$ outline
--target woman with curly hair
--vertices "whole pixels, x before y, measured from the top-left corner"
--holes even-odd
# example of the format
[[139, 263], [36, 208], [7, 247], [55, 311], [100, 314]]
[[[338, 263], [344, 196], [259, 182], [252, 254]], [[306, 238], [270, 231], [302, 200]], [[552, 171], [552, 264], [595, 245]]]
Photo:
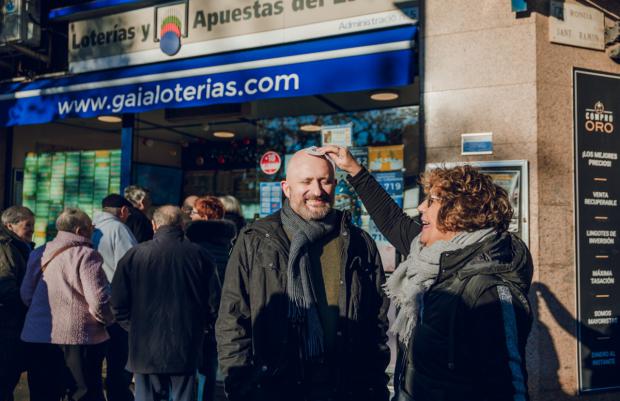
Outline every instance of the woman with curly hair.
[[492, 182], [490, 177], [467, 165], [451, 168], [439, 168], [426, 173], [420, 178], [426, 199], [418, 206], [420, 220], [411, 218], [403, 212], [366, 169], [359, 165], [346, 149], [334, 146], [320, 147], [339, 167], [349, 173], [348, 179], [360, 197], [373, 220], [386, 238], [406, 257], [387, 281], [385, 291], [399, 311], [390, 329], [398, 337], [400, 354], [395, 375], [396, 401], [503, 401], [528, 399], [525, 348], [532, 321], [527, 295], [531, 283], [533, 268], [531, 256], [525, 244], [517, 237], [507, 231], [513, 213], [506, 191]]

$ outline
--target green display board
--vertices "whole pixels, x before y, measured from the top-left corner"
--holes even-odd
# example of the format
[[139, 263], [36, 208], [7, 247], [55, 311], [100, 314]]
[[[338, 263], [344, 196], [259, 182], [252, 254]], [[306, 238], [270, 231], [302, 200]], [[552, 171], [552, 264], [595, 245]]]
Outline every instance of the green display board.
[[91, 216], [96, 211], [100, 209], [101, 201], [107, 194], [120, 192], [120, 166], [121, 154], [120, 150], [102, 150], [96, 151], [45, 153], [41, 154], [29, 153], [25, 159], [23, 194], [23, 205], [31, 209], [35, 214], [35, 232], [33, 240], [39, 246], [52, 238], [56, 235], [55, 222], [57, 217], [65, 207], [78, 207]]

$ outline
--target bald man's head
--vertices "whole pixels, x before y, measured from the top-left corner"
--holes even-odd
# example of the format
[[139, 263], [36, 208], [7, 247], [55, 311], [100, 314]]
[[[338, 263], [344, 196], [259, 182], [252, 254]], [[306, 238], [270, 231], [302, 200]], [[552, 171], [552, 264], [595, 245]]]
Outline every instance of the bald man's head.
[[182, 227], [183, 223], [183, 214], [180, 208], [176, 206], [172, 205], [165, 205], [160, 207], [154, 212], [152, 221], [154, 230], [156, 231], [160, 228], [164, 226], [175, 226]]
[[336, 183], [334, 169], [333, 165], [323, 156], [316, 156], [308, 154], [304, 149], [295, 153], [288, 163], [286, 171], [286, 180], [282, 182], [282, 189], [285, 195], [289, 200], [290, 206], [298, 215], [307, 220], [319, 220], [324, 218], [332, 208]]

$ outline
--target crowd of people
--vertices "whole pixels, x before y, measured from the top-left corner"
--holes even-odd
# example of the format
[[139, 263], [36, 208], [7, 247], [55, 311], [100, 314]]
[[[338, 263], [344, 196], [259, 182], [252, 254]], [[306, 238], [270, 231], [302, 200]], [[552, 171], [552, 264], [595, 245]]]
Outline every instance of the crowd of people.
[[[387, 367], [389, 363], [388, 329], [397, 336], [398, 356], [394, 378], [394, 401], [503, 401], [528, 399], [525, 347], [532, 319], [527, 296], [532, 277], [532, 259], [524, 243], [507, 229], [513, 212], [506, 192], [487, 176], [468, 166], [435, 169], [420, 177], [425, 197], [418, 207], [420, 217], [407, 216], [366, 169], [357, 162], [346, 148], [328, 146], [310, 151], [300, 150], [289, 160], [282, 186], [285, 199], [282, 210], [246, 226], [235, 197], [188, 196], [180, 207], [167, 204], [153, 209], [148, 190], [134, 185], [102, 199], [101, 208], [92, 218], [78, 208], [66, 208], [56, 220], [57, 236], [33, 250], [34, 214], [23, 206], [13, 206], [2, 212], [0, 230], [0, 401], [12, 401], [14, 387], [26, 370], [31, 400], [156, 401], [214, 400], [216, 372], [221, 369], [229, 401], [387, 401], [389, 397]], [[333, 208], [336, 186], [335, 165], [344, 171], [378, 228], [405, 258], [387, 281], [376, 244], [367, 232], [354, 225], [348, 212]], [[387, 313], [390, 302], [398, 308], [395, 320], [388, 322]]]
[[[234, 197], [192, 196], [185, 200], [184, 209], [169, 205], [153, 210], [148, 190], [134, 185], [127, 187], [123, 195], [111, 194], [102, 200], [100, 209], [92, 218], [78, 208], [66, 208], [56, 220], [57, 233], [54, 239], [34, 250], [34, 213], [24, 206], [13, 206], [3, 212], [0, 230], [0, 401], [13, 401], [13, 392], [23, 372], [27, 372], [29, 392], [31, 400], [153, 400], [168, 391], [162, 375], [178, 376], [181, 372], [199, 372], [199, 400], [213, 400], [217, 367], [214, 326], [225, 267], [234, 238], [244, 223], [239, 203]], [[160, 399], [194, 400], [193, 373], [185, 375], [182, 391]]]

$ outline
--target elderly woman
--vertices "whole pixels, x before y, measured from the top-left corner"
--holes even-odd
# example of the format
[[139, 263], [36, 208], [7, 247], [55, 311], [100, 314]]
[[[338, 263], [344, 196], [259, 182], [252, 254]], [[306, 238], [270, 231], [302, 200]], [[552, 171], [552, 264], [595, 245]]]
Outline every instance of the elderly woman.
[[398, 335], [402, 358], [397, 376], [397, 400], [434, 401], [471, 401], [528, 400], [525, 346], [531, 326], [531, 314], [527, 297], [533, 270], [531, 255], [522, 241], [507, 231], [513, 213], [506, 191], [492, 182], [491, 178], [468, 166], [441, 168], [425, 173], [421, 179], [426, 199], [418, 206], [422, 223], [405, 215], [367, 170], [360, 166], [346, 149], [333, 146], [320, 148], [342, 169], [349, 173], [348, 180], [354, 187], [372, 218], [384, 235], [406, 258], [387, 281], [386, 292], [399, 310], [390, 330]]
[[13, 392], [19, 380], [22, 371], [26, 368], [25, 363], [24, 347], [19, 337], [22, 328], [26, 310], [19, 296], [19, 289], [26, 270], [26, 262], [32, 247], [31, 241], [34, 230], [34, 214], [28, 208], [21, 206], [12, 206], [4, 211], [1, 215], [0, 230], [0, 401], [13, 401]]
[[92, 248], [90, 237], [93, 229], [91, 219], [80, 209], [68, 208], [63, 211], [56, 221], [58, 233], [54, 239], [31, 253], [20, 292], [23, 302], [29, 307], [20, 339], [27, 343], [32, 355], [29, 373], [30, 401], [44, 400], [55, 401], [62, 399], [104, 401], [101, 374], [106, 342], [109, 338], [105, 326], [113, 320], [109, 302], [109, 285], [102, 267], [102, 256]]

